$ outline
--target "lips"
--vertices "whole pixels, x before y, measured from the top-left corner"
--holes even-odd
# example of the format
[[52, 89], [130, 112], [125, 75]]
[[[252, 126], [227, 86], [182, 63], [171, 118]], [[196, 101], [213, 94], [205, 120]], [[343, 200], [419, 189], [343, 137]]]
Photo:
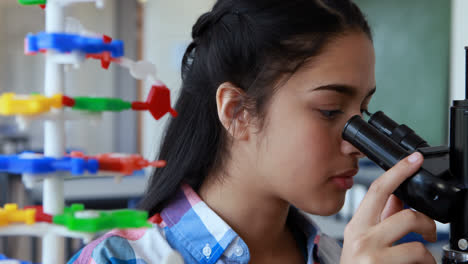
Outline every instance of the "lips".
[[359, 169], [351, 169], [336, 175], [331, 178], [331, 182], [332, 182], [340, 189], [344, 191], [351, 189], [354, 183], [353, 176], [357, 174], [358, 170]]
[[354, 169], [350, 169], [342, 173], [336, 175], [331, 178], [340, 177], [340, 178], [343, 177], [351, 177], [355, 176], [358, 172], [358, 168], [352, 168]]

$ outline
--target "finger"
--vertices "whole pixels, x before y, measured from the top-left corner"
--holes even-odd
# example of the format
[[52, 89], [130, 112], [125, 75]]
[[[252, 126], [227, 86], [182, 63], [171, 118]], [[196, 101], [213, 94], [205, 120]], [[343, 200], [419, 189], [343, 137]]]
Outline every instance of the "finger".
[[418, 151], [408, 157], [402, 160], [373, 182], [351, 221], [355, 221], [364, 228], [375, 225], [379, 222], [384, 207], [389, 197], [401, 183], [416, 172], [421, 167], [423, 160], [423, 156]]
[[394, 246], [382, 252], [383, 258], [391, 261], [387, 263], [415, 264], [435, 264], [437, 263], [433, 256], [429, 251], [422, 243], [418, 242], [412, 242], [410, 243], [406, 243]]
[[393, 194], [392, 194], [387, 201], [385, 206], [382, 212], [381, 216], [380, 221], [382, 221], [396, 213], [402, 210], [403, 210], [404, 206], [403, 202], [397, 197]]
[[422, 213], [414, 211], [410, 209], [406, 209], [389, 217], [371, 229], [371, 236], [372, 236], [384, 246], [390, 246], [397, 241], [410, 232], [414, 232], [422, 235], [424, 239], [430, 242], [434, 242], [437, 240], [436, 229], [436, 225], [434, 221]]

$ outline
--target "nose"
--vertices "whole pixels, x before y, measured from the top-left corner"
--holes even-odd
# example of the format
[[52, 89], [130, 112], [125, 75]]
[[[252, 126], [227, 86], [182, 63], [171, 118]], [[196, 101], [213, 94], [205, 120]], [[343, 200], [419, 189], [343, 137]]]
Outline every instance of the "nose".
[[354, 157], [358, 159], [365, 157], [365, 155], [361, 152], [349, 142], [343, 139], [342, 138], [341, 149], [342, 153], [346, 154], [344, 155], [349, 155]]

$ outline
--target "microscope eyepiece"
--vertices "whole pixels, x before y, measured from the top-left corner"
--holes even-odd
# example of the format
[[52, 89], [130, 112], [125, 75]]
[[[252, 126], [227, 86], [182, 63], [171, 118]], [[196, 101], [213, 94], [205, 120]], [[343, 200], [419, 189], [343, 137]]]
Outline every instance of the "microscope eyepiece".
[[381, 111], [378, 111], [371, 116], [369, 120], [369, 124], [378, 129], [382, 133], [389, 137], [395, 142], [401, 146], [405, 149], [409, 151], [413, 151], [419, 148], [425, 147], [429, 147], [426, 141], [419, 136], [410, 128], [404, 124], [400, 125], [395, 122]]
[[355, 115], [347, 122], [343, 131], [343, 138], [355, 146], [368, 157], [384, 169], [387, 170], [397, 163], [400, 160], [409, 154], [409, 153], [392, 140], [381, 133], [374, 127], [370, 125], [358, 115]]
[[[425, 156], [425, 164], [411, 177], [404, 182], [396, 189], [394, 194], [410, 206], [434, 219], [444, 223], [448, 222], [452, 219], [454, 212], [453, 207], [459, 200], [458, 196], [461, 190], [451, 182], [446, 180], [451, 176], [444, 165], [448, 165], [446, 155], [448, 152], [447, 148], [442, 149], [438, 147], [426, 148], [417, 149]], [[342, 135], [343, 139], [349, 142], [357, 148], [371, 160], [385, 170], [388, 170], [401, 160], [416, 150], [405, 149], [402, 145], [395, 142], [393, 138], [384, 133], [380, 132], [377, 128], [369, 124], [358, 115], [351, 118], [345, 125]], [[393, 126], [393, 121], [385, 116], [378, 114], [384, 118], [378, 119], [377, 125], [383, 129], [392, 128], [392, 134], [398, 134], [402, 130], [407, 137], [402, 138], [413, 138], [415, 134], [401, 126]]]

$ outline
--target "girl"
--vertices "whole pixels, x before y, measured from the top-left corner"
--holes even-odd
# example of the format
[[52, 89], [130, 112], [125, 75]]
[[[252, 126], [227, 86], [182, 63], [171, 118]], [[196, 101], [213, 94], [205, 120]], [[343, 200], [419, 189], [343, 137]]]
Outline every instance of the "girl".
[[375, 59], [370, 28], [359, 8], [349, 0], [219, 0], [211, 11], [202, 15], [193, 27], [193, 41], [184, 54], [182, 70], [183, 87], [176, 105], [179, 116], [169, 123], [158, 158], [167, 160], [168, 165], [153, 174], [141, 207], [149, 211], [155, 224], [153, 228], [112, 232], [89, 245], [71, 260], [76, 263], [161, 263], [182, 257], [185, 263], [364, 263], [437, 263], [421, 243], [391, 245], [409, 232], [418, 232], [430, 241], [435, 241], [435, 222], [422, 214], [402, 209], [401, 202], [390, 194], [422, 164], [422, 156], [417, 153], [402, 161], [375, 181], [345, 231], [343, 248], [318, 230], [316, 226], [303, 212], [320, 215], [336, 214], [344, 203], [346, 191], [353, 186], [353, 176], [358, 172], [358, 161], [363, 155], [341, 137], [342, 128], [351, 116], [365, 112], [376, 86], [374, 72]]

